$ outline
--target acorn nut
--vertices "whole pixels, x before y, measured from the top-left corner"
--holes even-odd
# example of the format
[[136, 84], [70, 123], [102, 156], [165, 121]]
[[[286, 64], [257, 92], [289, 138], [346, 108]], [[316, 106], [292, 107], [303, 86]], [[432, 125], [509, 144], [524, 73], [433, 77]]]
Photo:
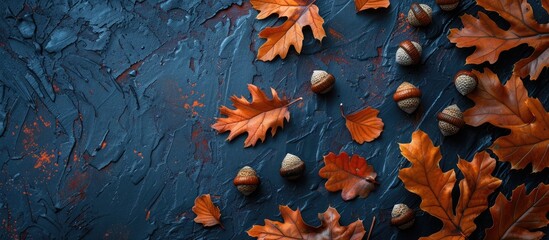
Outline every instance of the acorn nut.
[[239, 171], [233, 181], [234, 184], [240, 192], [246, 196], [247, 196], [254, 192], [257, 188], [260, 183], [260, 181], [254, 169], [248, 166], [246, 166], [239, 170]]
[[311, 77], [311, 87], [312, 91], [318, 94], [324, 94], [330, 91], [333, 87], [335, 83], [335, 79], [333, 75], [322, 70], [314, 70]]
[[424, 4], [412, 3], [410, 7], [410, 9], [407, 16], [407, 20], [411, 25], [415, 27], [426, 26], [430, 24], [431, 22], [432, 9], [427, 5]]
[[304, 163], [299, 157], [289, 153], [287, 153], [283, 160], [281, 164], [280, 173], [281, 176], [289, 180], [294, 180], [302, 176], [303, 173], [305, 169], [305, 165]]
[[437, 118], [439, 121], [439, 127], [441, 131], [444, 136], [448, 136], [456, 134], [465, 124], [462, 112], [456, 104], [446, 107], [442, 112], [438, 113]]
[[391, 224], [396, 226], [400, 229], [402, 230], [406, 229], [410, 227], [414, 224], [415, 220], [415, 214], [413, 210], [409, 208], [406, 204], [395, 204], [392, 210], [391, 215]]
[[454, 80], [455, 85], [458, 91], [464, 96], [472, 92], [477, 86], [477, 80], [478, 82], [476, 75], [471, 72], [472, 71], [465, 70], [461, 70], [455, 75]]
[[436, 0], [436, 2], [443, 11], [451, 11], [455, 9], [456, 9], [459, 4], [460, 1], [458, 0]]
[[401, 65], [406, 66], [412, 65], [419, 64], [421, 60], [422, 47], [416, 42], [405, 40], [399, 44], [399, 48], [397, 49], [396, 56], [396, 62]]
[[409, 114], [415, 111], [418, 107], [420, 103], [421, 92], [419, 88], [408, 82], [403, 82], [397, 89], [393, 95], [393, 99], [397, 104], [399, 108]]

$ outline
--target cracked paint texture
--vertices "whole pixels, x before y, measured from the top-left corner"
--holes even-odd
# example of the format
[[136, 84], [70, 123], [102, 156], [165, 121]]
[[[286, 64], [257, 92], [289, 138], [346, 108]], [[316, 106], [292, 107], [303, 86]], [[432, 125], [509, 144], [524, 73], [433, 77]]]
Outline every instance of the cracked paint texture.
[[[2, 19], [0, 23], [0, 239], [248, 239], [245, 231], [267, 218], [279, 220], [278, 204], [301, 209], [306, 222], [319, 225], [316, 215], [331, 206], [340, 211], [342, 225], [361, 218], [368, 229], [374, 215], [378, 219], [371, 239], [413, 239], [431, 234], [442, 226], [440, 221], [420, 211], [413, 229], [401, 231], [389, 224], [391, 207], [398, 202], [419, 210], [420, 199], [405, 190], [397, 176], [399, 169], [409, 164], [399, 153], [397, 142], [409, 142], [413, 131], [419, 129], [426, 131], [446, 156], [441, 163], [442, 170], [456, 168], [457, 156], [468, 159], [507, 132], [490, 126], [466, 127], [456, 136], [443, 138], [437, 127], [436, 113], [455, 102], [464, 110], [473, 104], [456, 91], [451, 80], [454, 74], [464, 67], [464, 59], [474, 49], [457, 49], [446, 38], [449, 28], [462, 26], [458, 16], [479, 11], [472, 1], [463, 1], [455, 12], [443, 12], [430, 1], [420, 1], [433, 5], [433, 22], [428, 28], [416, 29], [406, 24], [405, 17], [412, 0], [393, 1], [388, 9], [355, 13], [353, 0], [316, 1], [328, 36], [320, 43], [312, 38], [310, 29], [306, 28], [304, 46], [299, 56], [292, 49], [287, 58], [267, 62], [255, 61], [258, 47], [265, 41], [257, 36], [261, 29], [281, 23], [275, 16], [259, 21], [250, 3], [242, 0], [170, 0], [68, 1], [17, 0], [0, 2]], [[266, 91], [270, 86], [289, 98], [303, 97], [303, 101], [290, 108], [292, 120], [274, 136], [252, 148], [243, 149], [244, 135], [228, 142], [210, 127], [219, 115], [218, 106], [230, 104], [229, 97], [233, 95], [249, 97], [246, 86], [250, 82]], [[322, 155], [342, 152], [361, 154], [376, 169], [380, 186], [366, 198], [344, 202], [338, 193], [327, 192], [317, 171], [323, 166]], [[339, 113], [340, 102], [349, 113], [366, 106], [378, 108], [386, 128], [378, 140], [360, 145], [353, 142]], [[191, 210], [195, 197], [209, 192], [221, 210], [224, 228], [205, 228], [193, 222], [194, 214]], [[525, 181], [531, 186], [547, 180], [548, 170], [528, 175], [529, 170], [510, 171], [510, 165], [498, 162], [495, 174], [504, 181], [500, 191], [509, 194], [513, 188]], [[391, 96], [401, 81], [408, 81], [423, 89], [422, 105], [415, 114], [408, 115], [398, 109]], [[394, 54], [400, 41], [406, 39], [421, 42], [424, 50], [422, 64], [416, 67], [400, 67], [394, 63]], [[232, 184], [232, 177], [246, 164], [257, 170], [262, 182], [258, 191], [249, 197], [242, 196]], [[278, 169], [286, 152], [300, 156], [307, 165], [305, 176], [295, 183], [279, 177]], [[310, 91], [310, 75], [314, 69], [328, 70], [337, 80], [335, 90], [319, 97]], [[506, 52], [492, 68], [503, 79], [508, 79], [514, 62], [529, 53], [527, 46]], [[526, 88], [549, 109], [549, 76], [546, 71], [536, 82], [524, 81]], [[471, 239], [480, 238], [491, 223], [489, 213], [485, 212], [476, 220], [478, 226]], [[540, 1], [530, 1], [540, 22], [549, 22], [549, 16], [541, 10]]]

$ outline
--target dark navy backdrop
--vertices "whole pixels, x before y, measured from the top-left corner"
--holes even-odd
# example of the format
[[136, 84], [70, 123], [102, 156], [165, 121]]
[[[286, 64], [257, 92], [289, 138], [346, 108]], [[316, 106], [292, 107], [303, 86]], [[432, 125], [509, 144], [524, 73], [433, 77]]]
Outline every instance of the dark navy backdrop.
[[[53, 0], [1, 1], [0, 45], [0, 239], [80, 239], [246, 239], [246, 229], [266, 218], [280, 220], [278, 204], [302, 209], [306, 222], [319, 225], [317, 214], [332, 205], [342, 214], [341, 222], [346, 225], [360, 217], [368, 229], [374, 215], [378, 219], [372, 237], [376, 239], [413, 239], [433, 233], [441, 226], [440, 221], [420, 211], [414, 228], [401, 232], [388, 223], [393, 204], [403, 202], [418, 210], [421, 199], [405, 190], [397, 175], [408, 163], [399, 153], [397, 142], [409, 142], [413, 130], [426, 130], [445, 156], [440, 166], [445, 170], [456, 169], [457, 155], [469, 159], [507, 131], [485, 125], [478, 128], [466, 127], [457, 136], [442, 138], [434, 115], [448, 105], [456, 103], [463, 109], [472, 106], [472, 102], [458, 94], [451, 81], [454, 74], [464, 67], [465, 58], [473, 49], [457, 49], [446, 38], [449, 28], [462, 26], [458, 16], [479, 11], [472, 1], [462, 1], [457, 11], [443, 12], [431, 1], [422, 1], [434, 7], [433, 24], [424, 29], [411, 28], [404, 19], [411, 0], [392, 1], [391, 8], [357, 13], [351, 0], [317, 1], [327, 35], [321, 44], [313, 39], [307, 27], [301, 56], [292, 49], [287, 59], [264, 62], [254, 60], [257, 50], [264, 41], [257, 36], [261, 29], [283, 23], [276, 16], [258, 22], [249, 1], [212, 0], [151, 0], [89, 1]], [[252, 148], [243, 149], [244, 136], [227, 143], [227, 134], [218, 135], [211, 129], [220, 105], [230, 105], [229, 97], [234, 94], [248, 97], [247, 83], [252, 83], [267, 91], [270, 86], [290, 98], [303, 97], [303, 101], [290, 107], [291, 121], [274, 136]], [[338, 193], [327, 192], [318, 172], [323, 165], [322, 156], [330, 152], [358, 153], [368, 159], [378, 173], [379, 188], [367, 198], [344, 202]], [[373, 142], [359, 145], [352, 141], [339, 112], [340, 102], [348, 113], [370, 105], [378, 109], [386, 127], [380, 138]], [[224, 227], [205, 228], [193, 222], [192, 204], [195, 196], [209, 192], [221, 210]], [[401, 81], [408, 81], [423, 89], [422, 105], [416, 114], [408, 115], [398, 109], [391, 96]], [[510, 172], [510, 165], [499, 163], [495, 175], [503, 179], [502, 192], [507, 194], [525, 180], [530, 188], [547, 179], [547, 170], [531, 176], [530, 169]], [[424, 48], [422, 65], [406, 68], [394, 64], [394, 56], [398, 43], [405, 39], [417, 40]], [[262, 181], [260, 189], [250, 197], [244, 197], [231, 185], [234, 174], [245, 164], [257, 169]], [[297, 182], [288, 182], [277, 174], [281, 160], [287, 152], [299, 155], [307, 164], [306, 176]], [[309, 78], [314, 69], [325, 69], [337, 78], [336, 88], [326, 96], [317, 96], [310, 91]], [[505, 81], [510, 74], [513, 63], [532, 51], [523, 46], [503, 54], [497, 64], [490, 67]], [[536, 82], [524, 81], [531, 95], [540, 98], [548, 109], [549, 79], [546, 71]], [[472, 236], [476, 240], [492, 222], [486, 211], [477, 221], [479, 228]], [[538, 19], [546, 23], [549, 19], [537, 0], [531, 0]]]

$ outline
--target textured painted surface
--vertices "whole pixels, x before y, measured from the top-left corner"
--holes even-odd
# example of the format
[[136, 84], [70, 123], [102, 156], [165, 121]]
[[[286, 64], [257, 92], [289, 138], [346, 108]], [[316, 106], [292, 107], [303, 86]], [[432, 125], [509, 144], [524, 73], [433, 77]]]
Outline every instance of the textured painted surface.
[[[307, 223], [319, 224], [316, 215], [333, 205], [341, 214], [343, 225], [362, 218], [367, 229], [374, 214], [378, 219], [372, 239], [411, 239], [430, 234], [440, 227], [440, 222], [427, 214], [419, 212], [415, 227], [403, 232], [388, 224], [393, 204], [402, 202], [417, 209], [421, 199], [405, 190], [397, 175], [399, 169], [409, 163], [399, 154], [397, 142], [409, 142], [412, 131], [419, 129], [426, 131], [446, 156], [441, 163], [443, 170], [456, 168], [457, 155], [468, 159], [507, 132], [485, 125], [478, 128], [467, 127], [454, 137], [443, 138], [436, 126], [435, 114], [454, 102], [464, 109], [473, 104], [457, 92], [451, 81], [472, 49], [457, 49], [445, 38], [449, 28], [461, 26], [458, 16], [465, 12], [474, 13], [479, 9], [470, 1], [464, 1], [456, 11], [447, 14], [434, 5], [434, 23], [424, 29], [410, 28], [404, 19], [411, 0], [394, 1], [389, 9], [356, 13], [351, 0], [317, 1], [328, 37], [321, 44], [306, 30], [303, 52], [298, 57], [293, 50], [286, 59], [266, 63], [255, 60], [257, 49], [264, 42], [256, 36], [263, 27], [277, 25], [282, 21], [273, 17], [260, 21], [254, 19], [257, 13], [247, 1], [212, 0], [122, 1], [1, 1], [0, 42], [0, 239], [46, 239], [50, 238], [121, 239], [166, 238], [197, 239], [246, 239], [245, 230], [267, 218], [279, 220], [278, 204], [302, 209]], [[291, 121], [276, 135], [252, 148], [243, 149], [244, 136], [226, 143], [227, 134], [217, 135], [210, 127], [218, 116], [218, 106], [230, 104], [229, 95], [248, 96], [246, 83], [253, 83], [265, 90], [271, 87], [290, 98], [304, 97], [302, 102], [290, 107]], [[328, 193], [318, 172], [323, 165], [321, 157], [331, 151], [361, 154], [376, 168], [380, 185], [368, 198], [344, 202], [339, 193]], [[338, 110], [341, 102], [348, 113], [368, 105], [379, 109], [386, 129], [378, 140], [360, 145], [353, 143]], [[205, 229], [194, 223], [191, 209], [195, 196], [209, 192], [221, 209], [224, 228]], [[409, 116], [398, 109], [391, 95], [402, 81], [409, 81], [423, 89], [422, 105], [415, 114]], [[510, 165], [499, 163], [495, 174], [504, 180], [500, 190], [507, 194], [525, 180], [532, 186], [547, 179], [548, 170], [529, 176], [530, 168], [524, 171], [509, 171]], [[393, 63], [396, 47], [404, 38], [420, 42], [424, 49], [422, 65], [405, 69]], [[232, 185], [232, 177], [245, 164], [257, 169], [262, 181], [261, 189], [249, 197], [243, 197]], [[277, 174], [281, 160], [287, 152], [298, 155], [307, 163], [306, 176], [297, 182], [288, 182]], [[325, 96], [317, 96], [309, 90], [309, 77], [314, 69], [324, 69], [335, 75], [337, 82], [334, 91]], [[530, 50], [524, 47], [503, 54], [502, 60], [491, 68], [504, 80], [509, 76], [512, 64]], [[528, 90], [549, 108], [549, 81], [547, 70], [536, 82], [524, 81]], [[491, 222], [486, 211], [477, 221], [479, 228], [472, 236], [477, 239]], [[530, 1], [536, 9], [536, 16], [542, 23], [549, 20], [537, 1]]]

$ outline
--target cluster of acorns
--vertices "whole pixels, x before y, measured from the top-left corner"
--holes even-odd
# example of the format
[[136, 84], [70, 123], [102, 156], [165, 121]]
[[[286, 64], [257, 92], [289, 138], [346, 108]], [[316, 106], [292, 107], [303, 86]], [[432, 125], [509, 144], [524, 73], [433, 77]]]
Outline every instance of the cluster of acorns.
[[[260, 183], [260, 180], [255, 170], [248, 166], [246, 166], [240, 169], [233, 181], [233, 183], [241, 193], [247, 196], [254, 192], [258, 187]], [[305, 169], [305, 164], [298, 156], [288, 153], [283, 160], [281, 164], [280, 173], [281, 176], [289, 180], [294, 180], [299, 178], [302, 176]]]
[[[408, 82], [403, 82], [397, 89], [392, 98], [402, 110], [409, 114], [413, 113], [418, 107], [420, 103], [421, 91], [415, 86]], [[438, 113], [437, 118], [439, 121], [439, 128], [444, 136], [448, 136], [456, 134], [465, 124], [462, 113], [458, 106], [454, 104], [445, 108], [442, 112]], [[399, 44], [396, 54], [396, 62], [401, 65], [406, 66], [418, 64], [421, 62], [421, 58], [422, 48], [420, 44], [416, 42], [405, 40]], [[431, 18], [432, 8], [425, 4], [412, 3], [406, 20], [413, 26], [417, 27], [428, 26], [431, 22]], [[465, 70], [461, 70], [454, 76], [454, 82], [457, 89], [462, 95], [466, 95], [473, 91], [477, 85], [477, 78], [472, 72]], [[438, 0], [436, 1], [442, 10], [447, 11], [453, 10], [459, 5], [459, 0]]]

